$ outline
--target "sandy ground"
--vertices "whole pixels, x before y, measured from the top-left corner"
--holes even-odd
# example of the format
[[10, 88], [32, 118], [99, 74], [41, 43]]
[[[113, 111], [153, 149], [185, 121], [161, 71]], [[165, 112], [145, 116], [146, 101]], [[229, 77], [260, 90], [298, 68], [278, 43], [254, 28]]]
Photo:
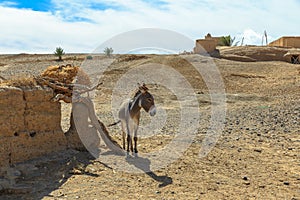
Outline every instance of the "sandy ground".
[[[87, 152], [82, 152], [71, 150], [54, 154], [27, 162], [19, 166], [22, 175], [18, 181], [20, 188], [0, 195], [0, 199], [161, 199], [286, 199], [293, 200], [300, 199], [300, 66], [282, 62], [260, 62], [246, 63], [217, 59], [213, 60], [220, 73], [225, 85], [226, 99], [226, 116], [223, 122], [224, 128], [216, 143], [206, 157], [198, 156], [210, 128], [211, 112], [220, 102], [211, 101], [209, 94], [215, 94], [203, 80], [204, 74], [200, 75], [189, 63], [198, 64], [205, 67], [209, 64], [205, 58], [189, 55], [183, 57], [150, 55], [144, 58], [124, 59], [115, 60], [113, 64], [108, 67], [101, 79], [103, 83], [97, 92], [94, 99], [97, 115], [106, 125], [115, 121], [112, 114], [111, 98], [116, 84], [124, 74], [144, 64], [150, 63], [163, 64], [174, 69], [188, 80], [195, 93], [199, 106], [191, 108], [191, 112], [199, 110], [200, 118], [194, 138], [190, 141], [180, 141], [181, 143], [190, 142], [188, 147], [174, 162], [168, 163], [168, 159], [153, 160], [143, 155], [153, 152], [159, 152], [172, 142], [178, 133], [178, 124], [183, 120], [181, 114], [182, 102], [189, 102], [189, 98], [180, 99], [176, 93], [168, 88], [150, 81], [149, 87], [161, 112], [165, 117], [165, 121], [155, 134], [150, 136], [140, 130], [139, 148], [140, 158], [126, 158], [121, 156], [116, 159], [140, 173], [135, 173], [117, 170], [121, 167], [102, 158], [95, 159]], [[50, 55], [23, 55], [0, 55], [0, 76], [7, 78], [23, 75], [38, 74], [49, 65], [60, 64]], [[70, 107], [64, 103], [62, 111], [62, 128], [67, 131], [69, 119]], [[64, 63], [81, 64], [86, 55], [66, 55]], [[120, 126], [108, 128], [112, 136], [121, 144]], [[142, 126], [146, 126], [152, 121], [146, 112], [142, 112]], [[173, 154], [179, 153], [171, 148], [169, 152]], [[213, 76], [209, 80], [213, 82], [217, 78]], [[166, 78], [173, 74], [165, 74]]]

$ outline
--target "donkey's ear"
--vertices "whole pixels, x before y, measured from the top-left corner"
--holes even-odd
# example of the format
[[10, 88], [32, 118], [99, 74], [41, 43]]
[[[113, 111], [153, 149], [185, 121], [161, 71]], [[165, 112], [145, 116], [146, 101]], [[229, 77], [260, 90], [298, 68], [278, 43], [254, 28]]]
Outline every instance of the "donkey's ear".
[[147, 92], [148, 90], [148, 89], [144, 83], [143, 85], [139, 86], [139, 90], [143, 93]]
[[141, 84], [139, 83], [137, 83], [138, 89], [138, 90], [142, 92], [143, 88]]
[[139, 90], [143, 93], [144, 93], [149, 90], [146, 86], [144, 82], [143, 85], [139, 87]]
[[143, 93], [144, 93], [148, 90], [146, 90], [141, 86], [140, 85], [139, 90]]
[[147, 86], [146, 86], [144, 82], [142, 86], [143, 88], [143, 89], [147, 91], [148, 90], [149, 90]]

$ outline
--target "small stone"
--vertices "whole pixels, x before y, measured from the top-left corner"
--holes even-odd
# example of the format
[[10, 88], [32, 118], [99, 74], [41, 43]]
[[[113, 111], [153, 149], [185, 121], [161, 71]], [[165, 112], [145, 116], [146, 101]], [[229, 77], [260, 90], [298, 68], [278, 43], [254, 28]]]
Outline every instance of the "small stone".
[[97, 171], [93, 168], [89, 168], [92, 172], [96, 172]]
[[285, 180], [284, 185], [289, 185], [290, 183], [286, 181]]
[[162, 192], [158, 191], [155, 191], [156, 194], [160, 194]]
[[247, 178], [249, 177], [245, 176], [244, 175], [243, 180], [247, 181], [249, 179]]
[[261, 153], [263, 151], [260, 149], [254, 149], [255, 152]]

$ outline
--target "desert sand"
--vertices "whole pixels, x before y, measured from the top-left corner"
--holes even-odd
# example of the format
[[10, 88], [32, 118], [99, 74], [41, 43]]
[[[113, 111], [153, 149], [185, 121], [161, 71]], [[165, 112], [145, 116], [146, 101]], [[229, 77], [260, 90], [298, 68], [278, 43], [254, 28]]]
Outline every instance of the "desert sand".
[[[109, 124], [115, 121], [111, 111], [111, 96], [115, 85], [122, 75], [130, 70], [146, 63], [164, 64], [176, 70], [188, 80], [194, 90], [199, 106], [200, 119], [196, 135], [191, 144], [177, 160], [162, 168], [150, 172], [130, 173], [115, 169], [100, 159], [96, 159], [87, 152], [70, 149], [70, 150], [49, 155], [20, 164], [18, 169], [21, 173], [18, 184], [24, 187], [11, 191], [6, 191], [0, 194], [0, 199], [137, 199], [286, 199], [293, 200], [300, 199], [300, 66], [280, 61], [250, 62], [240, 62], [214, 58], [213, 62], [220, 71], [226, 94], [226, 117], [224, 123], [224, 129], [217, 142], [207, 156], [200, 158], [199, 154], [203, 141], [210, 126], [211, 110], [219, 102], [212, 102], [209, 96], [210, 91], [199, 73], [183, 59], [205, 63], [205, 58], [200, 58], [196, 55], [185, 55], [181, 57], [173, 55], [149, 55], [140, 57], [123, 56], [108, 67], [101, 79], [103, 85], [96, 91], [95, 104], [97, 115], [104, 124]], [[165, 147], [173, 139], [180, 120], [180, 108], [179, 101], [174, 93], [166, 87], [150, 83], [149, 88], [155, 99], [157, 105], [164, 109], [167, 115], [166, 123], [156, 134], [149, 137], [141, 137], [139, 141], [139, 150], [141, 154], [156, 151]], [[50, 65], [65, 64], [69, 63], [79, 66], [84, 62], [86, 55], [82, 54], [66, 55], [63, 62], [56, 62], [54, 55], [38, 55], [21, 54], [17, 55], [0, 55], [0, 76], [9, 79], [18, 76], [29, 76], [39, 74]], [[62, 128], [65, 132], [69, 128], [70, 105], [62, 103]], [[109, 129], [111, 135], [121, 144], [120, 126], [116, 126]], [[150, 119], [146, 113], [142, 112], [142, 124], [148, 124]], [[129, 159], [146, 159], [142, 157]], [[118, 159], [126, 160], [124, 156]]]

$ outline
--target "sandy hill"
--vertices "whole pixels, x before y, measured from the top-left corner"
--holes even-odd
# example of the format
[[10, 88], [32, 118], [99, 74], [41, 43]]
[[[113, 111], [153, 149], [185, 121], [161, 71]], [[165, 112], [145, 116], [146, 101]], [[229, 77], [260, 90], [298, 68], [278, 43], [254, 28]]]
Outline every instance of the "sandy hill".
[[284, 59], [284, 54], [285, 54], [290, 50], [286, 48], [269, 47], [263, 46], [238, 46], [236, 47], [220, 47], [219, 49], [221, 57], [227, 59], [232, 60], [249, 62], [262, 61], [286, 61], [285, 57]]

